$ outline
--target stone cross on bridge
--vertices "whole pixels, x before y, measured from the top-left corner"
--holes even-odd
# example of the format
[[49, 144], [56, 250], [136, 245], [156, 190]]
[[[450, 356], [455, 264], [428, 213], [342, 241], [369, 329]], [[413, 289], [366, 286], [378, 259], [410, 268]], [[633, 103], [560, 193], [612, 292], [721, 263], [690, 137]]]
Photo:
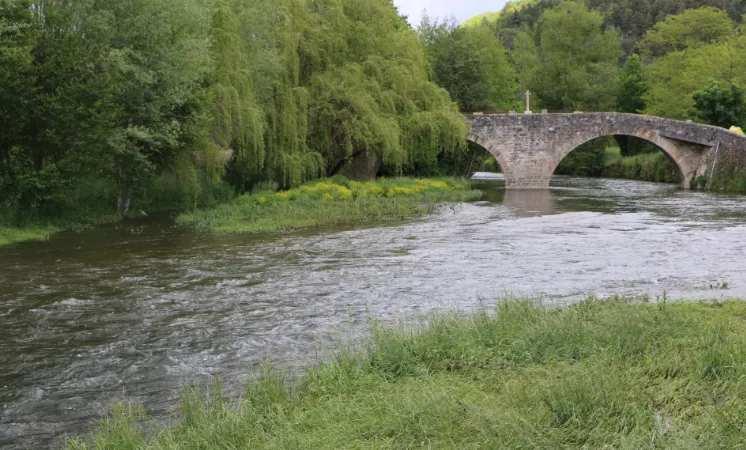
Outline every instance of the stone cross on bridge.
[[665, 118], [623, 113], [587, 113], [543, 114], [472, 114], [467, 116], [470, 128], [468, 139], [481, 146], [494, 155], [504, 173], [507, 189], [548, 189], [552, 175], [562, 159], [581, 144], [600, 137], [612, 135], [626, 135], [638, 137], [656, 145], [678, 169], [683, 188], [689, 188], [693, 179], [701, 175], [710, 178], [715, 169], [719, 153], [746, 152], [746, 137], [722, 128]]

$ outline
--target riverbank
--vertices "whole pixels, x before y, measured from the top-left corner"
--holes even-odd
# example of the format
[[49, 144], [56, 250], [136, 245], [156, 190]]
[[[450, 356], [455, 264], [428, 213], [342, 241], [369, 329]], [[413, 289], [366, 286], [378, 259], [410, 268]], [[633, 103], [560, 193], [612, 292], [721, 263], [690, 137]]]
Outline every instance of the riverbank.
[[[212, 196], [223, 200], [210, 199], [200, 202], [211, 206], [194, 209], [177, 215], [178, 224], [204, 230], [222, 232], [255, 232], [309, 228], [330, 225], [342, 225], [377, 220], [404, 219], [432, 213], [442, 202], [455, 202], [477, 200], [482, 194], [478, 191], [473, 191], [468, 181], [445, 178], [437, 179], [382, 179], [366, 182], [353, 182], [341, 176], [307, 183], [289, 191], [264, 191], [229, 199], [224, 193]], [[68, 229], [80, 229], [119, 221], [123, 218], [108, 211], [109, 203], [100, 198], [94, 198], [95, 208], [88, 208], [84, 211], [71, 211], [68, 218], [24, 220], [24, 225], [16, 226], [7, 221], [0, 220], [0, 247], [27, 241], [45, 241], [56, 233]], [[150, 195], [155, 198], [149, 203], [137, 202], [130, 215], [136, 216], [142, 208], [150, 213], [185, 209], [168, 193], [160, 189]]]
[[51, 226], [33, 226], [21, 228], [9, 227], [0, 226], [0, 247], [6, 246], [21, 242], [30, 241], [41, 241], [48, 240], [51, 235], [59, 231], [59, 229]]
[[609, 178], [616, 178], [653, 182], [680, 183], [680, 177], [675, 167], [666, 157], [662, 152], [646, 153], [630, 156], [622, 156], [619, 147], [609, 147], [604, 150], [603, 169], [603, 176]]
[[294, 383], [267, 372], [249, 386], [241, 402], [226, 400], [216, 390], [204, 396], [193, 389], [185, 392], [172, 424], [164, 429], [145, 420], [141, 407], [132, 404], [115, 408], [109, 418], [102, 422], [91, 441], [69, 440], [67, 449], [102, 448], [411, 448], [520, 447], [543, 448], [578, 447], [603, 448], [737, 448], [744, 444], [743, 429], [746, 424], [746, 306], [745, 302], [655, 304], [618, 299], [597, 302], [591, 299], [567, 308], [551, 309], [525, 301], [501, 302], [495, 314], [481, 313], [469, 317], [440, 316], [417, 328], [387, 328], [374, 325], [370, 345], [362, 351], [342, 351], [333, 362], [314, 368]]
[[243, 195], [228, 203], [212, 208], [181, 213], [176, 219], [179, 224], [201, 230], [217, 232], [261, 232], [313, 228], [324, 226], [344, 225], [381, 220], [400, 220], [432, 213], [442, 202], [456, 202], [476, 200], [482, 196], [482, 192], [472, 190], [468, 181], [445, 178], [437, 179], [379, 179], [375, 181], [359, 182], [338, 176], [308, 183], [294, 189], [278, 192], [267, 191]]

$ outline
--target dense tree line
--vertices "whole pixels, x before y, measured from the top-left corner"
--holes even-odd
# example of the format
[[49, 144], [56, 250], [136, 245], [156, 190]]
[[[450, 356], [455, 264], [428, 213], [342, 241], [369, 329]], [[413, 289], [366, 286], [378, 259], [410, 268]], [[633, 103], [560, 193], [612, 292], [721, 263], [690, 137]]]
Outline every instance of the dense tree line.
[[[425, 18], [415, 32], [389, 0], [0, 0], [0, 216], [59, 215], [68, 209], [96, 209], [125, 215], [135, 208], [187, 207], [212, 202], [262, 186], [290, 187], [341, 170], [349, 159], [368, 158], [381, 167], [379, 173], [426, 175], [470, 172], [481, 164], [485, 152], [465, 145], [466, 125], [461, 112], [519, 110], [526, 90], [533, 92], [532, 107], [560, 111], [613, 110], [699, 120], [722, 126], [746, 122], [742, 88], [746, 83], [746, 36], [739, 25], [745, 4], [736, 0], [588, 0], [521, 0], [496, 13], [459, 26], [454, 21]], [[589, 174], [598, 173], [603, 144], [592, 143], [562, 163]], [[625, 138], [618, 141], [626, 154], [650, 151], [651, 147]]]
[[[746, 3], [736, 0], [593, 0], [573, 2], [565, 0], [521, 0], [508, 4], [501, 12], [481, 15], [465, 23], [465, 28], [489, 27], [507, 50], [509, 58], [515, 68], [521, 91], [528, 89], [533, 92], [536, 107], [559, 111], [579, 111], [610, 110], [696, 120], [720, 126], [743, 125], [746, 120], [743, 110], [743, 92], [740, 88], [746, 81], [746, 41], [740, 23], [746, 8]], [[601, 173], [605, 142], [592, 142], [571, 155], [559, 168], [567, 173], [576, 173], [575, 168], [582, 167], [585, 174]], [[654, 147], [635, 138], [616, 137], [624, 155], [655, 151]]]
[[359, 153], [375, 153], [392, 171], [403, 172], [437, 159], [440, 153], [464, 148], [465, 122], [446, 91], [429, 80], [427, 59], [417, 34], [386, 0], [0, 0], [0, 202], [4, 212], [55, 214], [59, 208], [73, 207], [71, 197], [91, 204], [91, 197], [107, 196], [120, 215], [134, 207], [169, 189], [180, 206], [190, 206], [222, 190], [226, 179], [239, 192], [265, 182], [286, 188], [332, 172], [344, 159]]

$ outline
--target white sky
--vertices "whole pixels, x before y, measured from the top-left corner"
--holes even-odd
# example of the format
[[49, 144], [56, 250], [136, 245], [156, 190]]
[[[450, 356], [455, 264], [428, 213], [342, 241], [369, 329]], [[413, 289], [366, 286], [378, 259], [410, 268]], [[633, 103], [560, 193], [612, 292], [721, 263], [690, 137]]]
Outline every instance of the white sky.
[[432, 18], [438, 17], [443, 18], [447, 16], [455, 16], [460, 23], [478, 14], [489, 11], [499, 11], [507, 2], [507, 0], [394, 0], [394, 4], [399, 8], [400, 13], [408, 16], [410, 24], [416, 27], [419, 25], [422, 15], [423, 10], [427, 10], [429, 16]]

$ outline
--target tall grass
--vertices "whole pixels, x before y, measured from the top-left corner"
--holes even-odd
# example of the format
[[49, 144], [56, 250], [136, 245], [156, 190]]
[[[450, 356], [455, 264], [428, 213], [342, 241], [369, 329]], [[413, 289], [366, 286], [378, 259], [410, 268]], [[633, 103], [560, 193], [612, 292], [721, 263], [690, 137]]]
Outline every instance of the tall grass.
[[229, 203], [214, 208], [183, 213], [176, 218], [178, 223], [199, 229], [221, 232], [256, 232], [310, 228], [325, 226], [351, 224], [376, 220], [402, 219], [432, 213], [441, 202], [474, 200], [482, 196], [481, 192], [470, 190], [468, 182], [462, 180], [442, 179], [382, 179], [366, 182], [355, 182], [340, 176], [308, 183], [292, 190], [279, 192], [267, 191], [244, 195]]
[[[109, 180], [94, 179], [77, 185], [62, 198], [47, 202], [34, 208], [18, 209], [0, 201], [0, 247], [26, 241], [48, 240], [55, 232], [67, 229], [78, 230], [101, 224], [117, 222], [124, 218], [116, 212], [116, 187], [113, 181]], [[234, 196], [232, 188], [224, 181], [202, 180], [200, 191], [193, 195], [186, 195], [175, 174], [164, 173], [158, 177], [148, 186], [139, 186], [133, 197], [129, 215], [136, 218], [142, 211], [148, 214], [190, 208], [197, 206], [207, 207], [222, 202], [229, 202]]]
[[227, 400], [217, 388], [207, 393], [186, 389], [171, 424], [165, 428], [148, 421], [137, 404], [118, 405], [89, 438], [67, 440], [67, 449], [339, 448], [745, 448], [746, 434], [746, 304], [739, 302], [709, 303], [645, 304], [616, 298], [605, 302], [590, 300], [565, 309], [547, 309], [527, 301], [509, 300], [499, 304], [495, 313], [482, 312], [472, 316], [441, 315], [420, 326], [392, 328], [375, 326], [369, 346], [361, 352], [342, 351], [336, 359], [313, 369], [294, 382], [267, 370], [249, 385], [241, 400]]
[[603, 176], [611, 178], [621, 178], [646, 181], [676, 183], [680, 182], [680, 176], [676, 168], [665, 156], [662, 152], [658, 151], [654, 153], [645, 153], [632, 156], [622, 156], [618, 147], [609, 147], [605, 149], [604, 156]]
[[53, 234], [60, 230], [50, 225], [46, 226], [33, 226], [21, 228], [4, 226], [0, 225], [0, 247], [7, 246], [16, 243], [30, 241], [44, 241], [49, 239]]

